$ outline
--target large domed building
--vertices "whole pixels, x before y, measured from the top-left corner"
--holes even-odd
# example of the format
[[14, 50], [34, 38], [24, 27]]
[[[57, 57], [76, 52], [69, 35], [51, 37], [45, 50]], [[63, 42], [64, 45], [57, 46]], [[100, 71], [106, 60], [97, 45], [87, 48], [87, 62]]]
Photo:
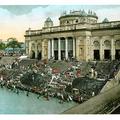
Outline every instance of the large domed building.
[[120, 59], [120, 21], [110, 21], [106, 18], [100, 23], [96, 22], [98, 21], [98, 17], [95, 12], [94, 12], [90, 10], [86, 13], [83, 9], [78, 11], [70, 11], [69, 13], [63, 12], [61, 16], [59, 18], [59, 26], [55, 26], [53, 25], [53, 21], [48, 17], [44, 23], [44, 27], [40, 30], [32, 30], [30, 29], [26, 30], [25, 38], [26, 46], [26, 53], [32, 58], [44, 59], [48, 59], [52, 58], [56, 60], [61, 60], [75, 58], [78, 60], [84, 60], [86, 61], [91, 60], [89, 61], [96, 60], [109, 60]]

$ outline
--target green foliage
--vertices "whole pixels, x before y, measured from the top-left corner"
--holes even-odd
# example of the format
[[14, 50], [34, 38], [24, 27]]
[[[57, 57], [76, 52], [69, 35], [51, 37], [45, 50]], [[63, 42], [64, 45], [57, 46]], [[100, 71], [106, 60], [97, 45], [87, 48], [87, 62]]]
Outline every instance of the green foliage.
[[11, 38], [12, 40], [8, 42], [7, 47], [8, 48], [13, 48], [13, 53], [15, 48], [20, 48], [21, 46], [21, 44], [15, 39], [17, 38]]
[[6, 47], [6, 46], [2, 41], [0, 44], [0, 50], [4, 50]]

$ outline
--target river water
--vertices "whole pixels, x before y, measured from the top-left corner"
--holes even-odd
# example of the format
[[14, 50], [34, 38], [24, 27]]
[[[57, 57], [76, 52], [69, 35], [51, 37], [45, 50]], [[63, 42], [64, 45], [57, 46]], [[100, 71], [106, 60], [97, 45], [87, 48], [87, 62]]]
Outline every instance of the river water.
[[45, 98], [41, 97], [38, 99], [37, 100], [37, 95], [32, 93], [29, 94], [29, 96], [26, 96], [26, 92], [25, 91], [21, 91], [19, 92], [21, 93], [17, 94], [12, 91], [7, 90], [9, 89], [4, 88], [0, 88], [0, 114], [57, 114], [61, 113], [66, 110], [78, 104], [75, 104], [77, 103], [72, 102], [60, 104], [58, 99], [52, 98], [51, 97], [49, 101], [45, 100]]

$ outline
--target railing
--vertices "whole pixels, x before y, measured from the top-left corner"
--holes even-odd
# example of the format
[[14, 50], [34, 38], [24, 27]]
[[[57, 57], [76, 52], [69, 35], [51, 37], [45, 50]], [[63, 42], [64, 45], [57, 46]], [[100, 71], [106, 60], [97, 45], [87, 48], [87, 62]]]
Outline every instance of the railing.
[[117, 21], [113, 22], [103, 23], [99, 23], [95, 25], [93, 25], [92, 24], [91, 29], [98, 29], [107, 28], [111, 28], [118, 27], [119, 26], [120, 28], [120, 21]]
[[49, 32], [57, 32], [61, 31], [72, 30], [76, 29], [76, 25], [71, 25], [67, 26], [59, 26], [47, 28], [43, 28], [42, 31], [42, 33]]
[[110, 28], [118, 27], [119, 26], [120, 28], [120, 21], [116, 21], [114, 22], [103, 23], [91, 24], [86, 24], [88, 23], [82, 24], [76, 24], [64, 26], [56, 26], [54, 27], [44, 28], [40, 30], [30, 30], [26, 31], [26, 35], [39, 35], [43, 33], [56, 32], [69, 30], [84, 29], [86, 28], [95, 29]]
[[37, 35], [42, 33], [42, 30], [28, 30], [30, 31], [26, 31], [26, 35]]

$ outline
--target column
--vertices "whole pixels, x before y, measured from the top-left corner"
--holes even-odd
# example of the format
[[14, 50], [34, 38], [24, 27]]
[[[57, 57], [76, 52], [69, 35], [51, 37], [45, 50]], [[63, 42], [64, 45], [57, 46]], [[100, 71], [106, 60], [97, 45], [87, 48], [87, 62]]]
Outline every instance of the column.
[[90, 46], [91, 40], [91, 36], [90, 35], [86, 35], [85, 42], [85, 60], [87, 61], [91, 59], [91, 53], [90, 55], [91, 51], [90, 53], [91, 49]]
[[35, 57], [36, 59], [38, 55], [37, 44], [38, 43], [35, 43]]
[[43, 60], [45, 55], [44, 54], [44, 39], [42, 42], [42, 58]]
[[86, 62], [87, 60], [87, 36], [85, 36], [84, 39], [84, 58], [83, 58]]
[[100, 60], [101, 60], [105, 59], [103, 57], [103, 43], [101, 38], [100, 41]]
[[68, 39], [66, 37], [65, 42], [65, 58], [68, 59]]
[[25, 44], [26, 54], [29, 55], [29, 41], [27, 40], [25, 40]]
[[114, 60], [115, 60], [115, 45], [113, 37], [111, 40], [111, 59]]
[[48, 40], [48, 59], [50, 59], [51, 55], [50, 53], [51, 49], [50, 51], [51, 47], [50, 44], [50, 40]]
[[61, 60], [61, 46], [60, 42], [61, 42], [59, 37], [58, 39], [58, 60]]
[[54, 58], [54, 39], [52, 39], [52, 58]]
[[75, 39], [73, 37], [73, 56], [75, 59]]
[[89, 57], [90, 61], [94, 59], [93, 56], [94, 56], [93, 53], [93, 47], [92, 42], [92, 38], [91, 36], [89, 43]]
[[31, 42], [29, 42], [29, 54], [28, 52], [30, 58], [31, 56]]
[[81, 59], [81, 54], [82, 56], [81, 52], [81, 48], [80, 44], [81, 46], [80, 42], [81, 38], [79, 37], [78, 37], [76, 39], [76, 59], [79, 60]]

